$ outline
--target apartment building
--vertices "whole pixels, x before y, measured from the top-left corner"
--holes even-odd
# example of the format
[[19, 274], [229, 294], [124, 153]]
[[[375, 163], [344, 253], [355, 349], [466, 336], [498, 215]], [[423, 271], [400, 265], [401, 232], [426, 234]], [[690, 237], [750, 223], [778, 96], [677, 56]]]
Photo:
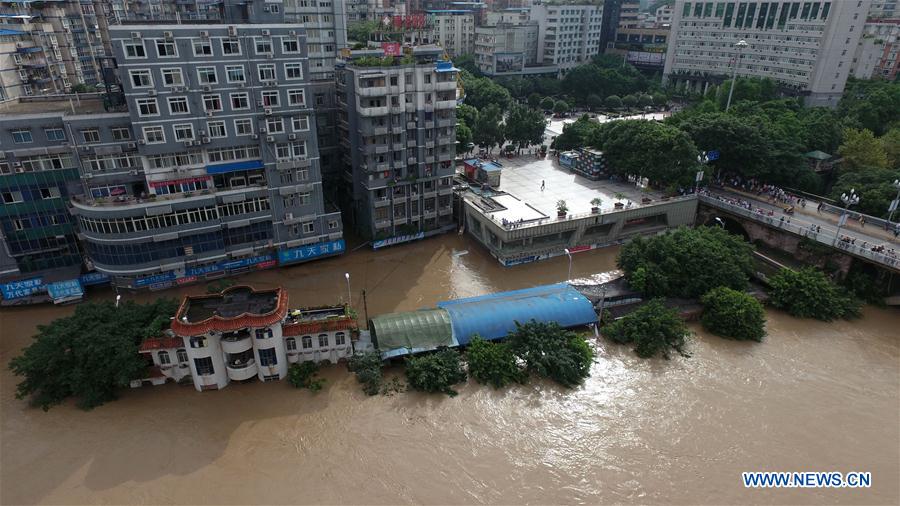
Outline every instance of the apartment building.
[[662, 5], [655, 10], [654, 17], [655, 23], [657, 26], [666, 25], [671, 25], [673, 18], [674, 10], [671, 5]]
[[853, 62], [852, 76], [860, 79], [879, 78], [889, 80], [895, 80], [900, 67], [900, 24], [900, 13], [896, 8], [897, 3], [893, 1], [873, 0]]
[[[807, 105], [835, 107], [840, 98], [848, 76], [870, 5], [870, 0], [826, 1], [731, 1], [713, 2], [686, 0], [675, 0], [673, 21], [664, 70], [664, 80], [701, 92], [730, 78], [736, 67], [738, 76], [768, 77], [779, 83], [784, 92], [803, 96]], [[745, 40], [749, 46], [742, 51], [737, 51], [735, 43]]]
[[474, 53], [475, 31], [475, 12], [468, 10], [462, 9], [458, 10], [432, 10], [426, 11], [432, 28], [432, 42], [439, 45], [453, 57], [464, 55]]
[[402, 237], [423, 237], [453, 229], [452, 210], [452, 179], [456, 149], [457, 69], [448, 61], [441, 60], [442, 49], [435, 46], [410, 48], [407, 57], [394, 59], [391, 65], [383, 65], [383, 50], [354, 51], [337, 73], [337, 98], [340, 108], [339, 130], [345, 157], [347, 193], [346, 208], [351, 209], [356, 228], [365, 237], [380, 240]]
[[496, 76], [506, 75], [545, 74], [555, 75], [558, 69], [551, 65], [538, 65], [538, 41], [540, 28], [536, 22], [526, 22], [522, 24], [501, 23], [494, 25], [475, 27], [475, 61], [481, 71], [486, 74]]
[[561, 74], [570, 69], [586, 62], [601, 51], [600, 43], [602, 24], [603, 6], [599, 4], [554, 4], [546, 3], [533, 5], [530, 11], [530, 18], [539, 24], [538, 41], [538, 64], [556, 66]]
[[357, 331], [357, 325], [346, 306], [329, 306], [288, 311], [288, 292], [281, 287], [271, 290], [255, 290], [246, 286], [235, 286], [216, 294], [185, 297], [173, 319], [170, 330], [166, 335], [145, 340], [138, 350], [148, 358], [149, 377], [131, 382], [134, 388], [146, 382], [160, 384], [168, 380], [180, 381], [189, 377], [198, 391], [223, 389], [232, 381], [244, 381], [258, 378], [261, 382], [285, 379], [290, 364], [306, 361], [336, 363], [353, 355], [352, 340]]
[[[621, 5], [620, 19], [613, 40], [607, 42], [606, 53], [619, 55], [623, 57], [631, 64], [642, 69], [653, 70], [661, 70], [664, 66], [671, 21], [671, 6], [663, 6], [657, 9], [657, 17], [649, 22], [642, 22], [639, 18], [640, 6], [638, 2], [627, 2]], [[658, 22], [660, 12], [664, 17], [668, 14], [668, 20], [665, 25]]]

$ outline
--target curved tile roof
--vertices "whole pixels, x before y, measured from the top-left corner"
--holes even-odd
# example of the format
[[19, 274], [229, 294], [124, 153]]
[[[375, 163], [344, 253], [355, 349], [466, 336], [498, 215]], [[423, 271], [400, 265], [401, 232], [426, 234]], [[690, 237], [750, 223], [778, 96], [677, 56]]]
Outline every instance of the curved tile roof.
[[268, 327], [283, 320], [288, 310], [288, 293], [282, 288], [257, 291], [248, 286], [234, 286], [224, 290], [219, 294], [199, 296], [185, 296], [171, 324], [171, 328], [178, 336], [192, 336], [205, 334], [211, 331], [228, 332], [250, 327]]

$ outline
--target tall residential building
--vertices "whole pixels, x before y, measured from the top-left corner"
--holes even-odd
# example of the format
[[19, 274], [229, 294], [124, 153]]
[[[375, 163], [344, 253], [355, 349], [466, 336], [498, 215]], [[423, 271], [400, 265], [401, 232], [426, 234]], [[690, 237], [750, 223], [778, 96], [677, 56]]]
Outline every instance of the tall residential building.
[[426, 12], [430, 20], [432, 33], [432, 42], [441, 46], [452, 56], [460, 56], [464, 54], [470, 54], [474, 52], [475, 31], [475, 12], [468, 10], [432, 10]]
[[503, 75], [548, 74], [554, 75], [559, 71], [555, 66], [538, 64], [538, 36], [540, 28], [536, 22], [525, 22], [521, 24], [505, 23], [476, 27], [475, 48], [475, 62], [484, 74], [499, 76]]
[[[737, 76], [768, 77], [779, 83], [783, 91], [805, 97], [806, 105], [835, 107], [841, 97], [869, 8], [870, 0], [842, 1], [835, 0], [802, 2], [790, 1], [771, 1], [711, 2], [687, 0], [676, 0], [672, 28], [664, 70], [665, 80], [703, 93], [710, 85], [719, 84], [730, 78], [737, 65]], [[750, 46], [739, 52], [734, 45], [743, 39]]]
[[897, 3], [893, 1], [873, 0], [853, 62], [852, 76], [860, 79], [879, 78], [890, 80], [894, 80], [900, 70], [900, 12], [896, 8]]
[[603, 9], [601, 4], [590, 4], [546, 3], [533, 5], [530, 12], [530, 18], [539, 24], [538, 47], [538, 63], [544, 65], [554, 65], [562, 73], [588, 61], [600, 52], [600, 41]]
[[412, 48], [408, 57], [394, 59], [394, 65], [384, 66], [372, 56], [380, 58], [385, 54], [382, 50], [353, 51], [347, 63], [337, 71], [337, 93], [340, 110], [339, 129], [345, 157], [348, 208], [352, 209], [354, 224], [361, 235], [378, 240], [406, 236], [421, 237], [453, 229], [452, 208], [452, 180], [456, 150], [457, 70], [450, 61], [441, 61], [442, 49], [433, 46]]
[[[639, 6], [638, 2], [627, 2], [621, 5], [620, 19], [615, 34], [614, 41], [608, 42], [606, 52], [623, 56], [629, 63], [637, 67], [649, 70], [661, 70], [664, 66], [667, 43], [670, 32], [668, 24], [664, 25], [657, 24], [655, 20], [650, 23], [641, 23], [638, 18]], [[671, 20], [671, 6], [662, 6], [656, 12], [664, 10], [669, 12], [669, 24]]]

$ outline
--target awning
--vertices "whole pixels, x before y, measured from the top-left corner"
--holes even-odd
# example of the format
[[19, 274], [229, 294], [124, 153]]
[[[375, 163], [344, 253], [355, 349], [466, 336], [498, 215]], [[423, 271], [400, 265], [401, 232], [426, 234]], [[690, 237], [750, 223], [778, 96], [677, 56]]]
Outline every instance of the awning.
[[370, 328], [381, 351], [386, 353], [396, 349], [423, 351], [434, 349], [440, 346], [453, 346], [457, 344], [453, 340], [449, 315], [444, 309], [428, 309], [409, 312], [385, 314], [372, 318]]
[[246, 161], [226, 163], [223, 164], [209, 165], [205, 168], [208, 174], [218, 174], [231, 172], [252, 170], [265, 168], [262, 160], [249, 160], [251, 161]]

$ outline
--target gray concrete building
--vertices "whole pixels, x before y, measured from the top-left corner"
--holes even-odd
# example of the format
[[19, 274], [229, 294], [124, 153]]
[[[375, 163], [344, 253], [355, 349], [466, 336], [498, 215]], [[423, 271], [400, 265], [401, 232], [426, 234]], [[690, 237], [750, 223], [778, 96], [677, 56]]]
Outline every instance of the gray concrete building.
[[346, 207], [352, 210], [355, 227], [364, 237], [380, 240], [402, 237], [422, 237], [453, 229], [452, 210], [452, 178], [456, 153], [456, 128], [457, 70], [450, 61], [441, 61], [442, 48], [433, 46], [412, 48], [411, 54], [387, 64], [382, 63], [383, 50], [352, 51], [350, 59], [337, 70], [337, 98], [340, 109], [339, 128], [345, 159]]
[[[870, 7], [870, 0], [797, 2], [787, 0], [774, 2], [757, 0], [718, 2], [676, 0], [664, 70], [664, 80], [701, 92], [730, 78], [736, 67], [737, 76], [771, 78], [780, 84], [783, 92], [803, 96], [807, 105], [835, 107], [841, 97]], [[745, 40], [749, 47], [741, 51], [735, 47], [740, 40]]]

